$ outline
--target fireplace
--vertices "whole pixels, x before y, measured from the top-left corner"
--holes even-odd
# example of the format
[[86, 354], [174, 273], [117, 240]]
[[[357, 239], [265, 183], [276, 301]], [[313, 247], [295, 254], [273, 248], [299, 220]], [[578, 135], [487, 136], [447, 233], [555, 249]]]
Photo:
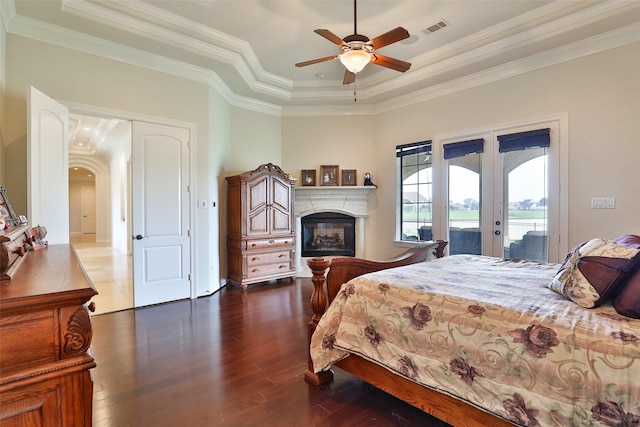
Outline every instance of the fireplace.
[[301, 234], [302, 252], [301, 256], [306, 257], [339, 256], [355, 256], [355, 217], [335, 212], [323, 212], [305, 216], [301, 218]]
[[327, 250], [310, 256], [304, 248], [303, 244], [305, 240], [309, 242], [310, 237], [303, 237], [305, 227], [302, 226], [302, 219], [315, 214], [329, 214], [333, 216], [340, 214], [352, 218], [354, 225], [339, 231], [321, 232], [320, 236], [328, 235], [330, 239], [319, 239], [328, 245], [340, 246], [342, 244], [337, 240], [347, 240], [340, 234], [343, 230], [346, 234], [353, 233], [353, 253], [343, 254], [352, 256], [365, 258], [365, 222], [369, 215], [368, 210], [369, 195], [377, 188], [373, 186], [302, 186], [295, 188], [295, 201], [294, 206], [295, 212], [297, 236], [296, 241], [296, 269], [298, 277], [311, 277], [312, 273], [307, 264], [307, 260], [314, 257], [330, 256]]

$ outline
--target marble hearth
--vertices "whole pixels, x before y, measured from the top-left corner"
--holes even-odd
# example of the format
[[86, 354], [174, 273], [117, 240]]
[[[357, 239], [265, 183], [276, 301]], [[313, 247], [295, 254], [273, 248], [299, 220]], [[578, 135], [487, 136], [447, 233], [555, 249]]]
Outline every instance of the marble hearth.
[[[295, 187], [295, 208], [296, 230], [301, 230], [301, 218], [314, 213], [327, 212], [335, 212], [349, 215], [355, 217], [355, 247], [356, 257], [365, 257], [365, 221], [368, 216], [368, 203], [370, 192], [376, 188], [372, 186], [312, 186], [308, 187]], [[307, 265], [308, 258], [300, 256], [302, 252], [300, 235], [296, 240], [296, 274], [300, 277], [311, 277], [311, 272]]]

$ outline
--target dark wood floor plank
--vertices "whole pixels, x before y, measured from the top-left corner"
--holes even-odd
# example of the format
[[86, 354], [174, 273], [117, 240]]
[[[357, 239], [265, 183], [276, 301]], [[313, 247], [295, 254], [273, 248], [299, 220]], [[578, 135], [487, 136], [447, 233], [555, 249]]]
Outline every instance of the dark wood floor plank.
[[252, 285], [246, 291], [231, 285], [209, 297], [93, 316], [94, 337], [92, 346], [98, 365], [92, 372], [94, 383], [94, 427], [130, 426], [372, 426], [407, 426], [442, 427], [446, 426], [425, 413], [339, 370], [332, 383], [318, 387], [305, 383], [307, 328], [311, 312], [309, 303], [313, 286], [310, 279], [299, 278], [293, 282], [283, 281]]

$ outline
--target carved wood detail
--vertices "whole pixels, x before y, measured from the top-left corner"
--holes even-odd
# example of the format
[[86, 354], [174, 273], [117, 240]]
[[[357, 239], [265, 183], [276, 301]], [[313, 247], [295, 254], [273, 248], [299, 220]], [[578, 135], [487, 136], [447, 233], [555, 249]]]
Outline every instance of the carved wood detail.
[[69, 319], [67, 323], [64, 335], [64, 343], [63, 350], [65, 354], [70, 355], [84, 354], [91, 344], [92, 334], [91, 322], [88, 312], [83, 308], [78, 308]]

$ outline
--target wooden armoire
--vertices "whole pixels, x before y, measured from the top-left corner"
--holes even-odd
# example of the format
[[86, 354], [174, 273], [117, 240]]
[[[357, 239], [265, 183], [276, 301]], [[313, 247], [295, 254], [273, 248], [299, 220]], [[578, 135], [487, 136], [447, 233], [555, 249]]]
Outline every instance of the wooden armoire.
[[227, 275], [228, 282], [240, 284], [243, 288], [250, 284], [276, 279], [295, 277], [295, 238], [294, 195], [293, 184], [287, 174], [279, 166], [269, 163], [260, 166], [254, 170], [226, 178], [228, 183], [227, 242], [228, 270]]

